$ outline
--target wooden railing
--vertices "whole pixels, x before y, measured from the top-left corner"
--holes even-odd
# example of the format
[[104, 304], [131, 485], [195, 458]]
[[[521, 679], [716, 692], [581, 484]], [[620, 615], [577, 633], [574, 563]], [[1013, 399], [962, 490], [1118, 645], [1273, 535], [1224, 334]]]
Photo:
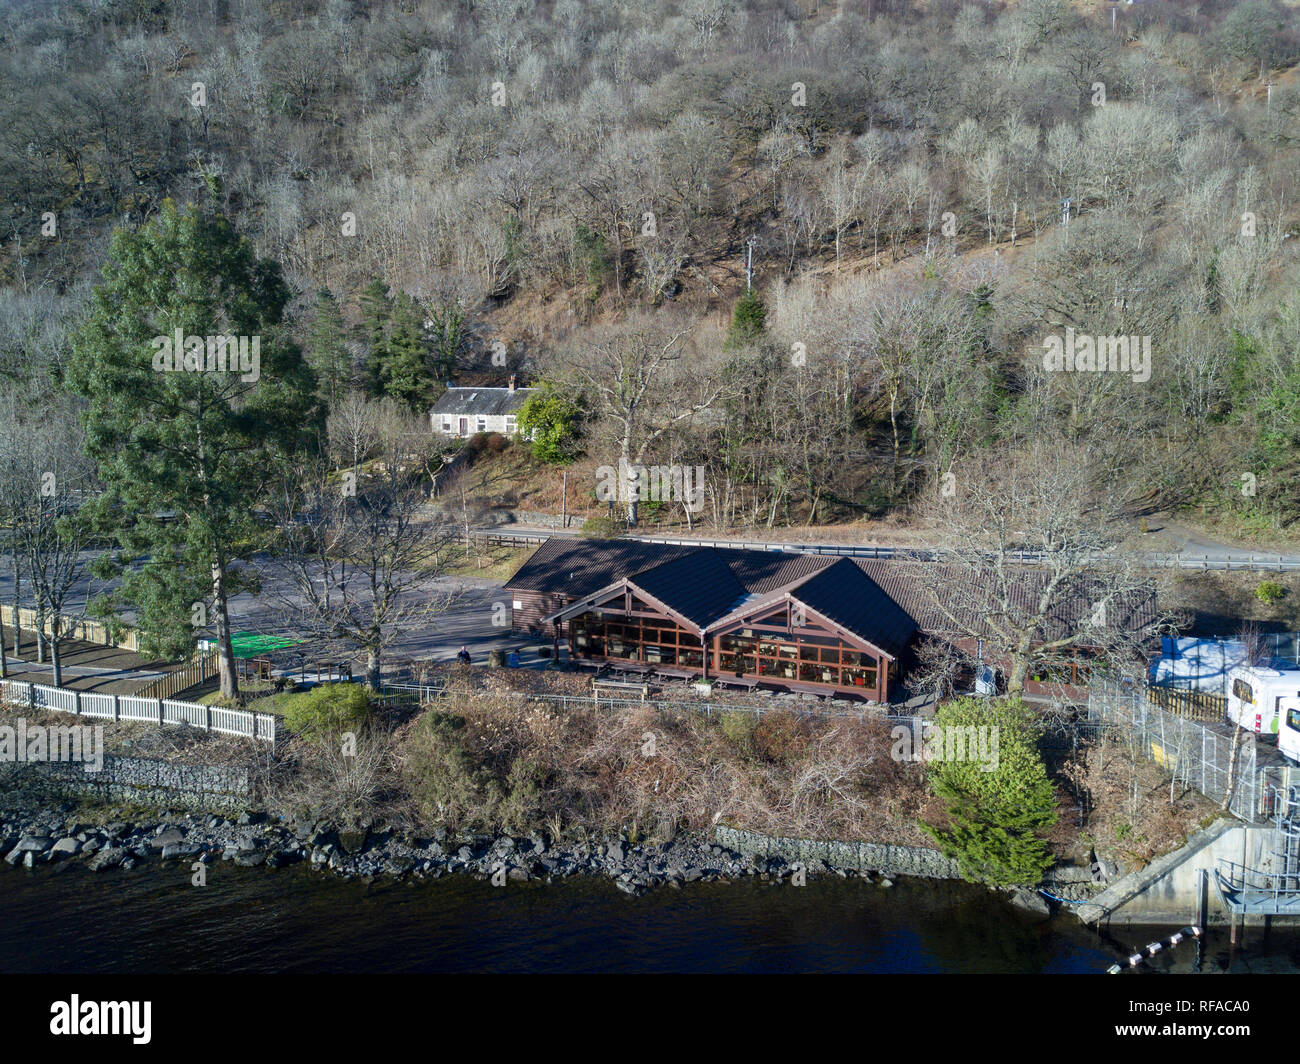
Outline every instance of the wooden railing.
[[171, 671], [158, 679], [150, 682], [135, 692], [137, 697], [146, 698], [168, 698], [184, 690], [201, 684], [218, 673], [218, 656], [214, 651], [200, 656], [198, 660]]
[[[140, 648], [139, 634], [133, 629], [121, 628], [115, 638], [109, 627], [103, 623], [89, 618], [68, 617], [64, 614], [61, 626], [62, 638], [71, 638], [98, 645], [111, 646], [138, 652]], [[0, 621], [9, 629], [18, 628], [36, 632], [41, 619], [34, 608], [21, 607], [16, 609], [11, 605], [0, 604]], [[54, 615], [45, 613], [43, 630], [46, 635], [52, 634]]]
[[1227, 701], [1225, 696], [1203, 691], [1162, 687], [1147, 687], [1149, 702], [1171, 713], [1193, 720], [1212, 723], [1221, 723], [1226, 719]]

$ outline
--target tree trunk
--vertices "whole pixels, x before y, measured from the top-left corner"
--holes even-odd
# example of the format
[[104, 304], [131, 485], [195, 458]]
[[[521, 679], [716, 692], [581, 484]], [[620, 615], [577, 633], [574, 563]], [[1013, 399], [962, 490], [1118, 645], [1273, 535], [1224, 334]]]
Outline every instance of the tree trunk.
[[1019, 697], [1023, 694], [1028, 668], [1028, 657], [1018, 651], [1012, 659], [1007, 679], [1007, 693], [1009, 697]]
[[54, 623], [55, 633], [50, 640], [51, 659], [53, 668], [53, 683], [55, 687], [62, 687], [62, 666], [60, 652], [61, 637], [58, 633], [58, 623], [57, 618]]
[[1221, 811], [1228, 811], [1231, 803], [1236, 783], [1237, 769], [1237, 764], [1241, 740], [1244, 730], [1238, 723], [1234, 730], [1230, 750], [1227, 782], [1223, 798], [1220, 807]]
[[13, 559], [14, 597], [14, 611], [15, 620], [13, 640], [13, 652], [16, 657], [20, 655], [21, 628], [18, 613], [21, 603], [20, 587], [21, 583], [21, 572], [16, 547]]
[[627, 521], [629, 527], [635, 529], [637, 525], [641, 484], [641, 470], [636, 467], [640, 465], [640, 457], [635, 464], [630, 460], [630, 443], [625, 439], [620, 448], [620, 462], [619, 477], [624, 495]]
[[367, 649], [366, 673], [366, 685], [372, 690], [378, 692], [381, 682], [381, 650], [375, 646]]
[[891, 497], [897, 490], [897, 478], [900, 455], [900, 444], [897, 420], [897, 409], [898, 391], [897, 387], [891, 387], [889, 413], [891, 426], [892, 446], [892, 460], [890, 482]]
[[223, 698], [232, 699], [238, 697], [238, 682], [231, 638], [228, 606], [223, 567], [218, 563], [213, 566], [214, 609], [216, 625], [218, 664], [220, 683], [220, 691]]

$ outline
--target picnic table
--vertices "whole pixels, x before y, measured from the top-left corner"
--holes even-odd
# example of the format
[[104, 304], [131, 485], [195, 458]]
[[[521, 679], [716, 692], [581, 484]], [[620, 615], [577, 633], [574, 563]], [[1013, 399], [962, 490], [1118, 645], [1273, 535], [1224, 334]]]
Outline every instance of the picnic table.
[[650, 695], [650, 685], [646, 682], [640, 683], [594, 677], [592, 680], [593, 696], [597, 699], [604, 695], [612, 699], [619, 698], [627, 698], [635, 695], [644, 701]]

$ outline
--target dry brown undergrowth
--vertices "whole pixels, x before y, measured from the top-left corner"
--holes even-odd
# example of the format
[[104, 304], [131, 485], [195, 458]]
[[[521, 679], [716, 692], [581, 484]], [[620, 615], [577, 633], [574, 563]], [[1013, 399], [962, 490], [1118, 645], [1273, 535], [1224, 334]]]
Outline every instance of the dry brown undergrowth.
[[1158, 765], [1130, 749], [1127, 744], [1107, 739], [1080, 749], [1080, 754], [1063, 768], [1062, 774], [1085, 799], [1085, 819], [1077, 837], [1080, 850], [1091, 844], [1102, 859], [1120, 862], [1130, 868], [1143, 865], [1156, 857], [1176, 849], [1207, 820], [1216, 815], [1217, 805], [1197, 792], [1178, 785], [1171, 796], [1169, 774]]

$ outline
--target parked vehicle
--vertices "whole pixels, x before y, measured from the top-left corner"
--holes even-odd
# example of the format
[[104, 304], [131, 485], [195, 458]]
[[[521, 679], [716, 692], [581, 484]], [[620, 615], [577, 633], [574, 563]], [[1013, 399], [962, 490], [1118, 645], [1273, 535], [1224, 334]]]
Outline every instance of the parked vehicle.
[[1260, 666], [1235, 666], [1228, 672], [1227, 711], [1228, 722], [1259, 735], [1278, 735], [1282, 726], [1285, 705], [1300, 706], [1300, 668], [1275, 668]]
[[1292, 696], [1284, 701], [1280, 728], [1278, 734], [1278, 751], [1292, 763], [1300, 764], [1300, 697]]

